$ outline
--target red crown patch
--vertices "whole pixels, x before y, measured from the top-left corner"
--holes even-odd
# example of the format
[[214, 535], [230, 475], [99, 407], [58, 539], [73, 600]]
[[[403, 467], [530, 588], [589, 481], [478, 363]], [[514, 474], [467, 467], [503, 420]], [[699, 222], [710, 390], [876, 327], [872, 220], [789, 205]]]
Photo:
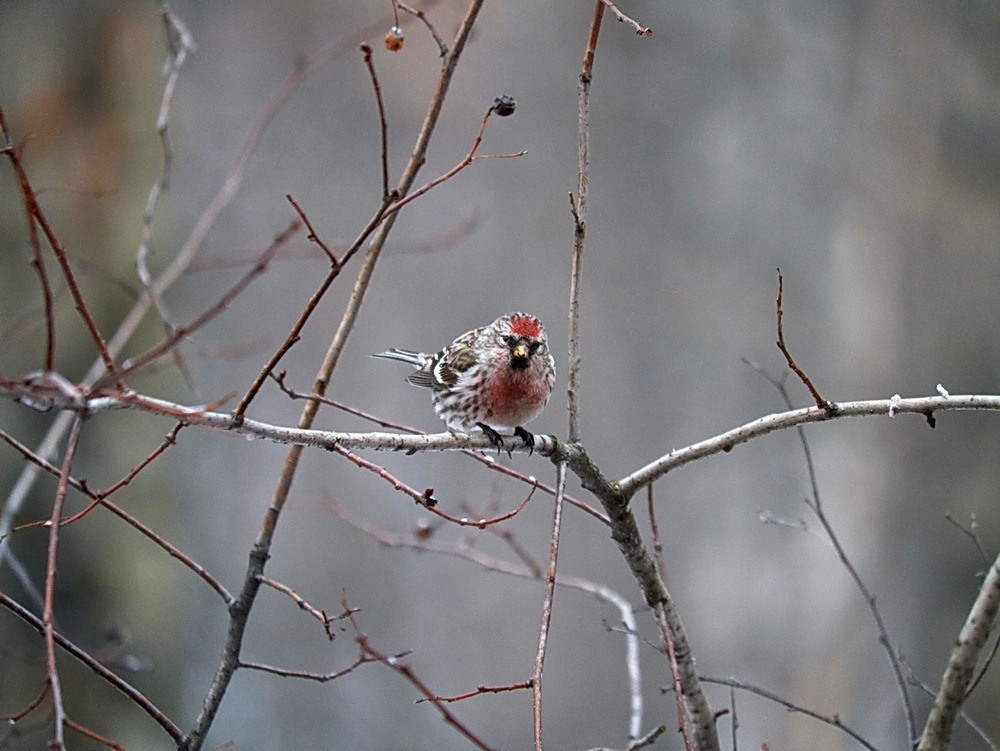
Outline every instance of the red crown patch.
[[515, 335], [534, 338], [539, 336], [541, 332], [541, 327], [538, 321], [532, 317], [524, 316], [514, 316], [511, 320], [511, 333]]

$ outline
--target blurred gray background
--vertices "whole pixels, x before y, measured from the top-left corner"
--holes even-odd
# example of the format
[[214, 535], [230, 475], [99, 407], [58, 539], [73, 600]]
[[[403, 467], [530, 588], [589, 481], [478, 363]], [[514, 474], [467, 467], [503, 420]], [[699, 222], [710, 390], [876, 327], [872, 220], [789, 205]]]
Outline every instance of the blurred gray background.
[[[582, 293], [582, 436], [604, 473], [617, 478], [664, 453], [783, 408], [779, 395], [741, 356], [780, 376], [785, 363], [774, 345], [777, 267], [785, 274], [785, 338], [824, 396], [837, 400], [931, 394], [939, 382], [952, 393], [997, 393], [1000, 154], [1000, 5], [995, 2], [644, 1], [621, 6], [655, 33], [642, 39], [607, 14], [597, 53], [592, 103], [590, 211]], [[575, 187], [577, 79], [592, 3], [487, 2], [452, 87], [419, 184], [449, 170], [464, 156], [493, 97], [509, 93], [519, 105], [512, 119], [491, 119], [480, 153], [529, 152], [517, 160], [480, 160], [403, 211], [329, 395], [382, 416], [437, 432], [427, 394], [404, 384], [405, 368], [367, 357], [390, 346], [435, 350], [463, 331], [513, 309], [534, 312], [546, 323], [563, 380], [572, 223], [566, 194]], [[798, 438], [790, 430], [681, 469], [655, 485], [669, 580], [702, 673], [750, 681], [850, 725], [881, 750], [908, 746], [898, 694], [867, 606], [822, 536], [760, 521], [762, 514], [819, 529], [803, 502], [810, 488]], [[103, 329], [110, 332], [131, 302], [143, 203], [163, 161], [155, 129], [165, 48], [156, 3], [0, 1], [0, 101], [53, 226], [69, 252]], [[985, 566], [973, 544], [945, 516], [977, 529], [990, 560], [998, 544], [998, 415], [945, 412], [932, 430], [916, 416], [843, 420], [808, 428], [822, 499], [848, 553], [876, 597], [896, 645], [920, 680], [935, 685]], [[408, 535], [425, 514], [384, 482], [325, 452], [309, 451], [282, 519], [268, 572], [332, 614], [346, 593], [374, 646], [406, 657], [418, 676], [443, 695], [530, 678], [541, 606], [541, 584], [487, 572], [466, 561], [384, 547], [336, 517], [328, 499], [389, 532]], [[165, 267], [219, 186], [251, 121], [302, 55], [370, 26], [388, 114], [392, 181], [405, 164], [438, 72], [437, 48], [424, 29], [407, 18], [405, 49], [393, 55], [380, 42], [391, 21], [389, 2], [177, 2], [200, 49], [183, 70], [171, 114], [174, 168], [155, 220], [154, 271]], [[327, 243], [352, 241], [378, 205], [380, 186], [378, 122], [369, 77], [352, 43], [343, 55], [312, 75], [272, 120], [239, 193], [208, 236], [198, 263], [166, 297], [178, 321], [189, 321], [215, 300], [293, 217], [284, 194], [294, 195]], [[195, 576], [112, 516], [96, 511], [62, 535], [57, 613], [65, 634], [96, 653], [116, 646], [148, 665], [127, 677], [187, 730], [197, 713], [218, 661], [227, 620], [221, 601]], [[207, 747], [249, 749], [462, 749], [470, 747], [401, 677], [371, 664], [325, 685], [242, 671], [231, 685]], [[172, 450], [115, 499], [236, 590], [286, 449], [190, 427]], [[185, 345], [195, 389], [168, 365], [134, 379], [134, 387], [191, 405], [243, 391], [284, 336], [326, 268], [323, 258], [300, 236], [239, 301]], [[626, 745], [628, 698], [617, 612], [587, 594], [558, 590], [545, 675], [545, 740], [552, 750]], [[41, 309], [14, 181], [6, 164], [0, 172], [0, 370], [15, 376], [40, 366]], [[350, 631], [328, 643], [317, 624], [281, 595], [264, 590], [252, 618], [244, 658], [300, 670], [335, 671], [357, 655]], [[369, 455], [415, 488], [434, 487], [445, 511], [459, 515], [513, 508], [527, 491], [457, 455]], [[148, 415], [108, 414], [89, 421], [76, 473], [100, 488], [115, 482], [158, 444], [171, 423]], [[69, 714], [133, 750], [170, 747], [157, 727], [93, 676], [65, 658], [62, 675]], [[748, 694], [737, 695], [740, 749], [852, 749], [844, 734]], [[604, 527], [568, 508], [559, 571], [607, 585], [639, 605], [642, 599]], [[0, 614], [0, 714], [22, 710], [42, 687], [44, 647], [24, 625]], [[451, 709], [496, 749], [531, 747], [530, 695], [478, 696]], [[291, 385], [307, 391], [350, 290], [356, 262], [340, 280], [283, 366]], [[643, 646], [645, 729], [675, 722], [667, 666], [652, 646]], [[79, 379], [94, 356], [65, 291], [59, 292], [58, 369]], [[552, 501], [540, 495], [504, 528], [537, 560], [546, 556]], [[1000, 681], [994, 668], [968, 705], [971, 715], [997, 740]], [[52, 418], [2, 403], [2, 427], [30, 444], [38, 440]], [[292, 425], [300, 410], [271, 386], [254, 402], [251, 417]], [[11, 547], [41, 585], [45, 531], [17, 532]], [[35, 716], [0, 748], [41, 749], [50, 735], [49, 719]], [[565, 395], [561, 385], [534, 431], [565, 436]], [[448, 39], [466, 6], [441, 0], [428, 15]], [[47, 516], [55, 482], [41, 481], [19, 522]], [[514, 467], [552, 481], [547, 460], [517, 454]], [[318, 427], [366, 430], [361, 420], [328, 410]], [[475, 547], [511, 561], [515, 554], [491, 533], [481, 533]], [[0, 453], [5, 496], [22, 464], [6, 447]], [[132, 355], [157, 340], [162, 328], [152, 319], [128, 350]], [[955, 748], [988, 748], [963, 724]], [[0, 586], [22, 602], [29, 599], [5, 568]], [[470, 541], [467, 531], [443, 527], [434, 541]], [[639, 612], [642, 636], [657, 642], [650, 616]], [[912, 688], [920, 725], [930, 701]], [[709, 689], [715, 708], [728, 705], [728, 690]], [[808, 393], [790, 380], [793, 398], [807, 405]], [[655, 747], [682, 748], [671, 731]]]

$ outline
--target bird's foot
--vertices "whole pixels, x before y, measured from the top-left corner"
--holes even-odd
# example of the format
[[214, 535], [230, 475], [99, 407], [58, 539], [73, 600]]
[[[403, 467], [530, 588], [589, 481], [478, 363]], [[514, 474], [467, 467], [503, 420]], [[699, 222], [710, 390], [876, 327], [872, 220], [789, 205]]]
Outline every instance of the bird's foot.
[[[496, 448], [498, 456], [502, 450], [506, 450], [510, 457], [511, 451], [505, 448], [503, 437], [494, 429], [484, 423], [475, 424], [481, 429], [488, 439], [492, 447]], [[534, 435], [520, 426], [514, 428], [514, 436], [521, 439], [524, 447], [528, 449], [530, 455], [533, 453], [535, 440]]]
[[533, 454], [534, 446], [534, 435], [526, 430], [521, 426], [517, 426], [514, 431], [514, 435], [522, 439], [524, 446], [529, 450], [529, 456]]
[[497, 454], [499, 457], [500, 452], [504, 447], [503, 438], [497, 431], [484, 423], [477, 423], [476, 425], [481, 429], [488, 439], [490, 443], [497, 450]]

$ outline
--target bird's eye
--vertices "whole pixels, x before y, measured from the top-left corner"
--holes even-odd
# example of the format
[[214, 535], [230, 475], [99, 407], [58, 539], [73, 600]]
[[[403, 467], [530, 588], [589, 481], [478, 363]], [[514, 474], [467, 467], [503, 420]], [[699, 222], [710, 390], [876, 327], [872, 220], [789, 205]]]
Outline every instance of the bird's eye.
[[508, 334], [504, 334], [501, 338], [506, 346], [511, 346], [515, 343], [516, 339], [513, 335]]
[[542, 342], [537, 341], [530, 344], [530, 352], [533, 354], [537, 353], [542, 350]]

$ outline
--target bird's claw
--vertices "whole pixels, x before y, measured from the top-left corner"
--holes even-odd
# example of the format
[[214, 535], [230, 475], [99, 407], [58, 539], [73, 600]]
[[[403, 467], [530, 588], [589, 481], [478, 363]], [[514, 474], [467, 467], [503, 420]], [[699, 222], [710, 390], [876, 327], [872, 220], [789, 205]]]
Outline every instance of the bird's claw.
[[517, 426], [514, 432], [515, 436], [521, 438], [525, 447], [529, 450], [529, 456], [533, 454], [534, 446], [534, 435], [526, 430], [521, 426]]
[[[508, 456], [512, 455], [509, 449], [505, 449], [503, 437], [494, 429], [483, 423], [477, 423], [477, 427], [481, 429], [488, 439], [492, 447], [496, 448], [498, 457], [502, 450], [507, 450]], [[533, 434], [527, 431], [522, 426], [517, 426], [514, 430], [514, 436], [521, 439], [524, 447], [528, 449], [530, 456], [533, 452], [535, 443]]]
[[504, 448], [503, 439], [497, 431], [484, 423], [477, 423], [477, 427], [481, 429], [488, 439], [492, 447], [496, 448], [498, 457], [501, 450]]

